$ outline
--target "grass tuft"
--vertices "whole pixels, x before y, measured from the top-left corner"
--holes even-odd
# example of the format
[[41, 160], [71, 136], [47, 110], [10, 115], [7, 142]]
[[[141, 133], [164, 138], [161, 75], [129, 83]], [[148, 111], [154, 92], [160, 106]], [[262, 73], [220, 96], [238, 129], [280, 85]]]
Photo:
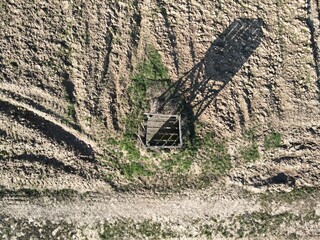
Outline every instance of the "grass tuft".
[[280, 147], [281, 143], [281, 134], [276, 132], [272, 132], [271, 134], [265, 137], [264, 141], [264, 145], [267, 150], [274, 148], [276, 148]]
[[261, 158], [260, 153], [258, 147], [255, 143], [252, 144], [243, 148], [240, 152], [240, 154], [242, 158], [245, 162], [253, 162]]
[[101, 239], [157, 239], [172, 238], [177, 237], [177, 234], [172, 231], [171, 229], [163, 227], [161, 223], [155, 222], [150, 221], [152, 220], [145, 220], [141, 222], [135, 222], [131, 220], [119, 220], [114, 223], [108, 223], [104, 224], [103, 232], [99, 235]]

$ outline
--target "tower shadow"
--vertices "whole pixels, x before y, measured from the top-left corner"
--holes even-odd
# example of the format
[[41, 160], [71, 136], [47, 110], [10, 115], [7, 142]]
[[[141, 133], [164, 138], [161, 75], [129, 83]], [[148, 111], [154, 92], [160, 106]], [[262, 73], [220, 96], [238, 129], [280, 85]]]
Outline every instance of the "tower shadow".
[[240, 18], [231, 23], [217, 38], [211, 45], [202, 59], [190, 70], [178, 80], [170, 85], [157, 99], [158, 105], [157, 112], [160, 113], [180, 114], [184, 122], [182, 132], [184, 135], [189, 132], [191, 138], [194, 134], [194, 123], [204, 111], [208, 108], [215, 98], [231, 80], [256, 49], [259, 45], [263, 38], [263, 33], [262, 29], [263, 23], [262, 19], [256, 19]]

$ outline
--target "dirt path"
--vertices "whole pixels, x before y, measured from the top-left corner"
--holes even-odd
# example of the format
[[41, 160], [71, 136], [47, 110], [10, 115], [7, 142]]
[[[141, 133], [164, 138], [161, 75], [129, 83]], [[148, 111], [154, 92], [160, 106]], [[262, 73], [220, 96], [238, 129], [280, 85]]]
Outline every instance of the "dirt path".
[[13, 236], [21, 236], [39, 239], [95, 239], [160, 239], [164, 238], [185, 239], [234, 239], [238, 238], [247, 239], [290, 239], [297, 237], [299, 239], [318, 239], [320, 226], [320, 205], [317, 200], [318, 196], [300, 198], [292, 201], [284, 198], [280, 201], [272, 198], [263, 199], [260, 195], [252, 194], [233, 187], [227, 190], [215, 189], [208, 189], [204, 191], [189, 191], [182, 194], [174, 194], [166, 196], [159, 196], [152, 194], [124, 194], [114, 193], [107, 195], [94, 195], [72, 199], [59, 200], [46, 197], [34, 198], [11, 198], [7, 197], [0, 199], [0, 235], [4, 239], [9, 239]]
[[220, 216], [225, 218], [233, 215], [237, 215], [245, 213], [250, 213], [261, 210], [261, 206], [253, 199], [240, 198], [235, 195], [219, 195], [210, 196], [198, 195], [194, 193], [182, 195], [162, 197], [142, 195], [136, 195], [118, 194], [111, 196], [98, 196], [82, 200], [78, 199], [74, 201], [54, 201], [43, 198], [32, 201], [21, 201], [21, 199], [8, 199], [0, 201], [0, 214], [7, 215], [17, 218], [52, 219], [63, 219], [75, 223], [92, 225], [98, 222], [110, 220], [116, 218], [121, 218], [132, 219], [138, 221], [145, 219], [150, 219], [160, 221], [171, 221], [178, 222], [186, 220]]
[[186, 219], [192, 219], [216, 217], [227, 218], [234, 215], [249, 214], [255, 212], [264, 211], [268, 210], [270, 214], [280, 214], [284, 212], [291, 212], [297, 214], [308, 211], [315, 211], [315, 213], [320, 215], [320, 203], [301, 200], [280, 202], [267, 200], [262, 201], [258, 194], [252, 194], [244, 195], [239, 189], [231, 190], [223, 190], [211, 189], [207, 191], [190, 191], [179, 194], [165, 196], [150, 194], [129, 194], [111, 193], [107, 195], [98, 195], [88, 196], [71, 200], [56, 200], [45, 197], [31, 199], [15, 198], [5, 198], [0, 201], [0, 214], [2, 214], [18, 218], [51, 219], [63, 219], [82, 224], [93, 224], [98, 221], [105, 221], [114, 218], [127, 218], [139, 221], [143, 219], [154, 219], [170, 221], [178, 221]]

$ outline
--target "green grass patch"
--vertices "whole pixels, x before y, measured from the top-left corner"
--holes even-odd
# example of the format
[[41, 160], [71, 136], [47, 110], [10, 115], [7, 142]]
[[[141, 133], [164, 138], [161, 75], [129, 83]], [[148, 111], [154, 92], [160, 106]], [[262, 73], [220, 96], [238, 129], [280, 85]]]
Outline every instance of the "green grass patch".
[[128, 160], [133, 161], [137, 161], [140, 159], [141, 155], [140, 156], [140, 151], [136, 145], [136, 141], [133, 140], [128, 137], [125, 137], [118, 142], [120, 148], [126, 153], [125, 155]]
[[215, 236], [223, 235], [224, 237], [231, 238], [240, 238], [259, 239], [273, 236], [285, 237], [285, 239], [299, 239], [297, 234], [294, 232], [290, 232], [293, 230], [286, 231], [286, 226], [298, 226], [307, 222], [318, 221], [320, 216], [316, 216], [314, 212], [308, 212], [302, 216], [293, 214], [289, 212], [285, 212], [278, 214], [273, 215], [267, 212], [254, 212], [230, 217], [224, 220], [211, 218], [207, 223], [199, 226], [201, 234], [211, 239]]
[[[1, 231], [0, 232], [0, 239], [79, 239], [79, 234], [77, 234], [77, 228], [74, 224], [68, 223], [64, 220], [52, 220], [52, 221], [48, 219], [39, 221], [29, 221], [28, 218], [18, 218], [13, 215], [12, 216], [0, 214]], [[55, 235], [52, 234], [55, 232]], [[80, 239], [84, 239], [83, 237]]]
[[203, 164], [205, 171], [211, 174], [218, 175], [223, 175], [227, 173], [232, 167], [231, 159], [229, 154], [227, 150], [225, 141], [217, 139], [214, 132], [210, 132], [206, 134], [205, 135], [202, 141], [203, 149], [208, 156], [208, 159], [204, 159], [206, 160]]
[[129, 94], [131, 101], [131, 110], [125, 120], [126, 132], [127, 135], [132, 135], [134, 136], [137, 132], [140, 125], [143, 120], [143, 114], [147, 109], [148, 105], [147, 98], [147, 90], [150, 86], [153, 81], [160, 81], [164, 79], [168, 79], [168, 71], [166, 66], [162, 63], [160, 54], [157, 51], [152, 45], [147, 45], [145, 49], [145, 58], [137, 65], [136, 74], [132, 78], [132, 82], [129, 88]]
[[189, 170], [192, 164], [192, 159], [190, 159], [190, 156], [185, 156], [184, 154], [176, 153], [178, 154], [174, 154], [169, 160], [165, 160], [161, 162], [161, 167], [167, 172], [174, 172], [181, 173], [185, 172]]
[[252, 145], [246, 146], [240, 151], [240, 154], [242, 158], [245, 162], [253, 162], [261, 158], [260, 153], [258, 147], [255, 143], [250, 144]]
[[[228, 153], [226, 145], [226, 142], [222, 140], [218, 140], [214, 132], [208, 132], [201, 139], [199, 136], [195, 136], [192, 140], [188, 139], [186, 141], [183, 149], [173, 153], [170, 155], [169, 159], [165, 159], [161, 162], [161, 166], [166, 172], [171, 173], [185, 173], [189, 171], [194, 161], [196, 161], [201, 164], [202, 170], [204, 174], [215, 175], [223, 175], [227, 173], [232, 167], [230, 155]], [[202, 156], [198, 155], [202, 153]]]
[[281, 134], [276, 132], [272, 132], [271, 134], [265, 137], [264, 141], [264, 145], [267, 150], [274, 148], [276, 148], [280, 147], [281, 143]]
[[244, 138], [248, 141], [252, 143], [256, 141], [257, 139], [257, 131], [255, 127], [245, 130], [244, 134]]
[[254, 162], [259, 159], [260, 159], [261, 156], [258, 147], [258, 145], [256, 144], [258, 136], [257, 135], [257, 131], [255, 127], [248, 129], [244, 132], [244, 139], [249, 142], [249, 145], [243, 146], [242, 150], [241, 148], [240, 151], [240, 155], [242, 159], [246, 162]]
[[260, 195], [260, 198], [263, 204], [271, 204], [269, 203], [273, 201], [280, 202], [291, 203], [295, 201], [303, 200], [307, 200], [309, 201], [313, 199], [317, 200], [320, 196], [320, 191], [319, 187], [304, 187], [300, 188], [296, 188], [289, 192], [271, 193], [265, 193]]
[[[171, 155], [169, 160], [164, 160], [162, 163], [162, 167], [168, 172], [173, 172], [180, 173], [187, 172], [191, 167], [193, 162], [201, 157], [201, 163], [202, 169], [205, 174], [216, 175], [223, 175], [227, 173], [232, 167], [230, 155], [228, 154], [225, 141], [217, 139], [214, 132], [207, 132], [203, 138], [196, 136], [190, 141], [187, 140], [185, 143], [184, 149]], [[198, 156], [201, 152], [206, 156]]]
[[108, 139], [106, 143], [116, 147], [115, 149], [110, 150], [114, 156], [118, 159], [117, 163], [111, 163], [112, 166], [117, 168], [124, 177], [132, 179], [135, 176], [147, 176], [153, 174], [150, 168], [151, 164], [146, 163], [141, 156], [140, 150], [137, 146], [136, 140], [139, 133], [140, 124], [144, 121], [144, 117], [143, 113], [148, 110], [148, 106], [147, 91], [153, 81], [160, 81], [163, 79], [168, 79], [168, 70], [161, 60], [161, 56], [153, 46], [147, 45], [145, 48], [145, 55], [143, 60], [137, 65], [135, 73], [132, 78], [131, 84], [129, 87], [130, 107], [131, 109], [124, 120], [125, 130], [122, 136], [119, 136], [119, 140], [112, 139]]
[[147, 167], [148, 166], [141, 164], [143, 163], [135, 162], [131, 162], [129, 163], [121, 164], [119, 165], [120, 171], [120, 173], [130, 179], [131, 178], [132, 178], [135, 176], [149, 176], [153, 174]]
[[198, 137], [196, 136], [194, 139], [190, 140], [186, 140], [185, 144], [183, 148], [184, 149], [178, 149], [180, 150], [174, 152], [170, 155], [169, 159], [162, 161], [161, 165], [163, 169], [167, 172], [171, 173], [175, 172], [178, 173], [182, 173], [186, 172], [191, 168], [192, 164], [196, 157], [198, 151], [202, 144], [202, 140]]
[[254, 213], [241, 215], [235, 218], [235, 223], [238, 222], [240, 227], [236, 230], [240, 237], [254, 237], [266, 235], [271, 233], [275, 233], [274, 231], [278, 229], [281, 224], [286, 224], [298, 221], [300, 217], [288, 212], [281, 213], [276, 215], [272, 215], [266, 212], [252, 212]]
[[[211, 182], [213, 178], [221, 176], [229, 172], [232, 167], [231, 158], [227, 150], [226, 142], [217, 138], [213, 132], [208, 132], [201, 138], [197, 136], [190, 140], [186, 140], [183, 149], [152, 151], [146, 152], [142, 155], [134, 140], [127, 135], [118, 138], [120, 139], [111, 138], [106, 141], [109, 151], [105, 153], [105, 157], [102, 161], [109, 166], [120, 172], [121, 176], [131, 181], [132, 184], [138, 183], [134, 180], [141, 176], [152, 176], [157, 173], [161, 175], [170, 176], [167, 180], [175, 186], [201, 186], [197, 183], [208, 181]], [[193, 176], [190, 170], [195, 161], [201, 169], [201, 176]], [[106, 179], [113, 181], [113, 176], [109, 175]], [[108, 158], [108, 152], [113, 156]], [[193, 179], [191, 184], [189, 179]]]
[[168, 79], [168, 70], [166, 66], [162, 63], [161, 56], [155, 48], [151, 45], [147, 45], [145, 49], [145, 54], [146, 58], [139, 64], [137, 68], [138, 72], [134, 79], [132, 80], [142, 80], [146, 81], [151, 80], [157, 80]]
[[[215, 152], [211, 156], [208, 162], [206, 162], [205, 166], [214, 174], [223, 175], [227, 173], [232, 167], [230, 155], [227, 153], [225, 148], [224, 143], [217, 143], [214, 147]], [[221, 149], [222, 147], [222, 151]]]
[[113, 146], [108, 150], [118, 159], [125, 158], [130, 161], [139, 161], [141, 157], [139, 148], [136, 145], [136, 141], [127, 136], [120, 136], [118, 140], [114, 139], [115, 138], [110, 138], [106, 140], [106, 144]]
[[[151, 165], [144, 161], [140, 153], [140, 149], [136, 146], [136, 142], [127, 136], [124, 136], [118, 140], [111, 138], [105, 142], [115, 148], [110, 150], [117, 159], [114, 161], [108, 161], [109, 164], [120, 171], [120, 174], [129, 179], [138, 176], [149, 176], [154, 174], [150, 169]], [[117, 149], [118, 151], [114, 150]]]
[[68, 116], [74, 121], [76, 112], [75, 111], [75, 107], [73, 103], [69, 103], [68, 105], [67, 112]]
[[114, 223], [108, 223], [104, 224], [103, 232], [99, 235], [101, 239], [156, 239], [173, 238], [178, 236], [171, 229], [164, 227], [161, 223], [155, 222], [150, 221], [152, 220], [145, 220], [141, 222], [135, 222], [131, 220], [119, 220]]

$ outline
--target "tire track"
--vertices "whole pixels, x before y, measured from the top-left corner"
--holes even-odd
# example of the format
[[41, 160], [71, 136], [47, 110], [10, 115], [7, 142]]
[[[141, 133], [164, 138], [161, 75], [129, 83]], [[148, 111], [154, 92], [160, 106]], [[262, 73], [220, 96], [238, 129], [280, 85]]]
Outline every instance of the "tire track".
[[316, 75], [317, 75], [317, 79], [316, 83], [318, 88], [318, 91], [320, 91], [320, 58], [318, 42], [319, 32], [320, 22], [319, 24], [320, 19], [319, 18], [320, 14], [318, 13], [317, 12], [317, 7], [318, 1], [308, 0], [306, 2], [307, 9], [307, 13], [308, 17], [306, 21], [308, 27], [310, 32], [310, 39], [313, 55], [315, 67]]
[[11, 99], [7, 99], [3, 97], [0, 97], [0, 112], [5, 115], [16, 120], [20, 123], [30, 128], [35, 129], [43, 133], [45, 136], [63, 146], [66, 145], [74, 149], [78, 153], [80, 158], [92, 162], [96, 162], [95, 158], [95, 154], [100, 152], [93, 142], [87, 139], [74, 130], [60, 123], [55, 120], [50, 116], [35, 109], [31, 108], [25, 104], [16, 101]]

